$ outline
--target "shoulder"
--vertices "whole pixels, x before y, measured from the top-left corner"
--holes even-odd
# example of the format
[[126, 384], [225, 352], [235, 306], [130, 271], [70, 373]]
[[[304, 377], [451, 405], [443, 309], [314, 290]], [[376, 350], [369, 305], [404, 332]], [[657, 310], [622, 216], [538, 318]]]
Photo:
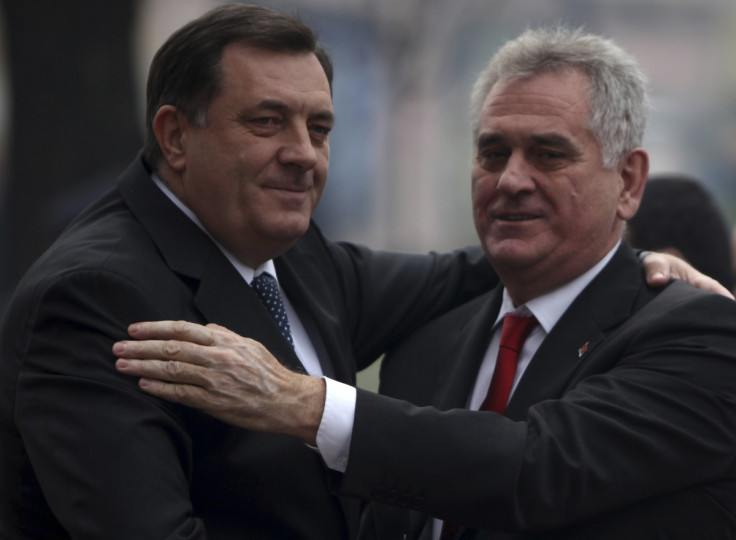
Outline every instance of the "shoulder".
[[127, 207], [113, 191], [99, 200], [78, 216], [42, 255], [33, 264], [19, 282], [11, 299], [11, 304], [44, 305], [52, 298], [66, 298], [70, 301], [81, 301], [85, 298], [100, 305], [108, 304], [114, 296], [120, 303], [132, 302], [134, 297], [154, 298], [164, 282], [173, 281], [171, 271], [163, 259], [159, 250], [145, 229], [132, 215]]
[[681, 280], [673, 280], [670, 284], [658, 291], [648, 303], [636, 314], [639, 319], [656, 324], [686, 324], [694, 326], [702, 326], [715, 328], [723, 325], [728, 326], [736, 325], [736, 301], [721, 295], [698, 289]]

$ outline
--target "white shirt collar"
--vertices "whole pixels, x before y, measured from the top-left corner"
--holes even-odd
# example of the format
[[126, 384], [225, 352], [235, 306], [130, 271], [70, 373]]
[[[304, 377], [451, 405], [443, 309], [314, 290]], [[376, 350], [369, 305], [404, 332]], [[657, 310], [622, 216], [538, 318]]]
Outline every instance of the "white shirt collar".
[[517, 308], [515, 308], [506, 288], [504, 287], [501, 308], [494, 324], [494, 329], [508, 312], [529, 316], [533, 314], [547, 335], [575, 299], [600, 272], [604, 268], [620, 245], [620, 239], [616, 244], [601, 260], [588, 270], [568, 283], [548, 293], [536, 298]]
[[242, 263], [231, 253], [220, 244], [205, 228], [191, 209], [184, 204], [168, 187], [158, 175], [155, 171], [151, 177], [160, 190], [188, 217], [204, 232], [209, 236], [248, 284], [258, 275], [264, 272], [268, 273], [278, 281], [273, 260], [268, 260], [257, 268], [252, 268]]

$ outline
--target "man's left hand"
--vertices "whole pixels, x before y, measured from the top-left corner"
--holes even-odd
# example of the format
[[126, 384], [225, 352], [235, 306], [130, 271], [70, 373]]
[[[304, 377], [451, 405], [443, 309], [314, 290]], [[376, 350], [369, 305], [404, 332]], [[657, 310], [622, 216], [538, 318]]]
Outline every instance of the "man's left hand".
[[716, 280], [698, 271], [682, 259], [670, 254], [651, 252], [644, 257], [643, 264], [647, 282], [652, 287], [662, 287], [672, 279], [680, 279], [689, 283], [695, 287], [726, 296], [733, 299], [733, 294]]

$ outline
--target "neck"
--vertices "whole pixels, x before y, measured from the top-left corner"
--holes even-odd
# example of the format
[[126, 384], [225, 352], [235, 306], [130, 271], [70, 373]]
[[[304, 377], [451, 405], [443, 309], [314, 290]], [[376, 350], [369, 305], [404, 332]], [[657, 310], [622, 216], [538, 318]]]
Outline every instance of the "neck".
[[[505, 269], [498, 269], [497, 272], [507, 292], [515, 307], [519, 306], [537, 298], [558, 290], [581, 279], [586, 284], [594, 278], [611, 259], [618, 246], [618, 240], [612, 245], [591, 264], [580, 265], [569, 269], [567, 273], [554, 273], [539, 271], [531, 274], [531, 269], [520, 269], [516, 271]], [[591, 274], [587, 278], [585, 274]]]

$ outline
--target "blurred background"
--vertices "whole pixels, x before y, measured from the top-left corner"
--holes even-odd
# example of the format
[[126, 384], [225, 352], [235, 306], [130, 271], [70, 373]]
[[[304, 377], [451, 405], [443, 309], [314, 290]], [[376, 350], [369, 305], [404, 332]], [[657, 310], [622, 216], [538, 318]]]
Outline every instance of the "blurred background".
[[[732, 0], [362, 0], [264, 0], [256, 3], [298, 15], [317, 30], [335, 62], [334, 103], [338, 123], [331, 136], [332, 157], [328, 186], [315, 218], [330, 238], [357, 241], [375, 248], [411, 251], [446, 250], [476, 242], [470, 211], [469, 180], [471, 145], [467, 111], [471, 84], [497, 47], [529, 26], [568, 23], [611, 38], [637, 57], [651, 80], [654, 108], [646, 142], [654, 172], [686, 173], [701, 180], [715, 197], [730, 226], [736, 221], [736, 2]], [[212, 0], [2, 0], [0, 15], [0, 311], [20, 276], [78, 211], [113, 185], [116, 177], [139, 150], [143, 136], [143, 98], [147, 68], [154, 51], [174, 29], [218, 3]]]

